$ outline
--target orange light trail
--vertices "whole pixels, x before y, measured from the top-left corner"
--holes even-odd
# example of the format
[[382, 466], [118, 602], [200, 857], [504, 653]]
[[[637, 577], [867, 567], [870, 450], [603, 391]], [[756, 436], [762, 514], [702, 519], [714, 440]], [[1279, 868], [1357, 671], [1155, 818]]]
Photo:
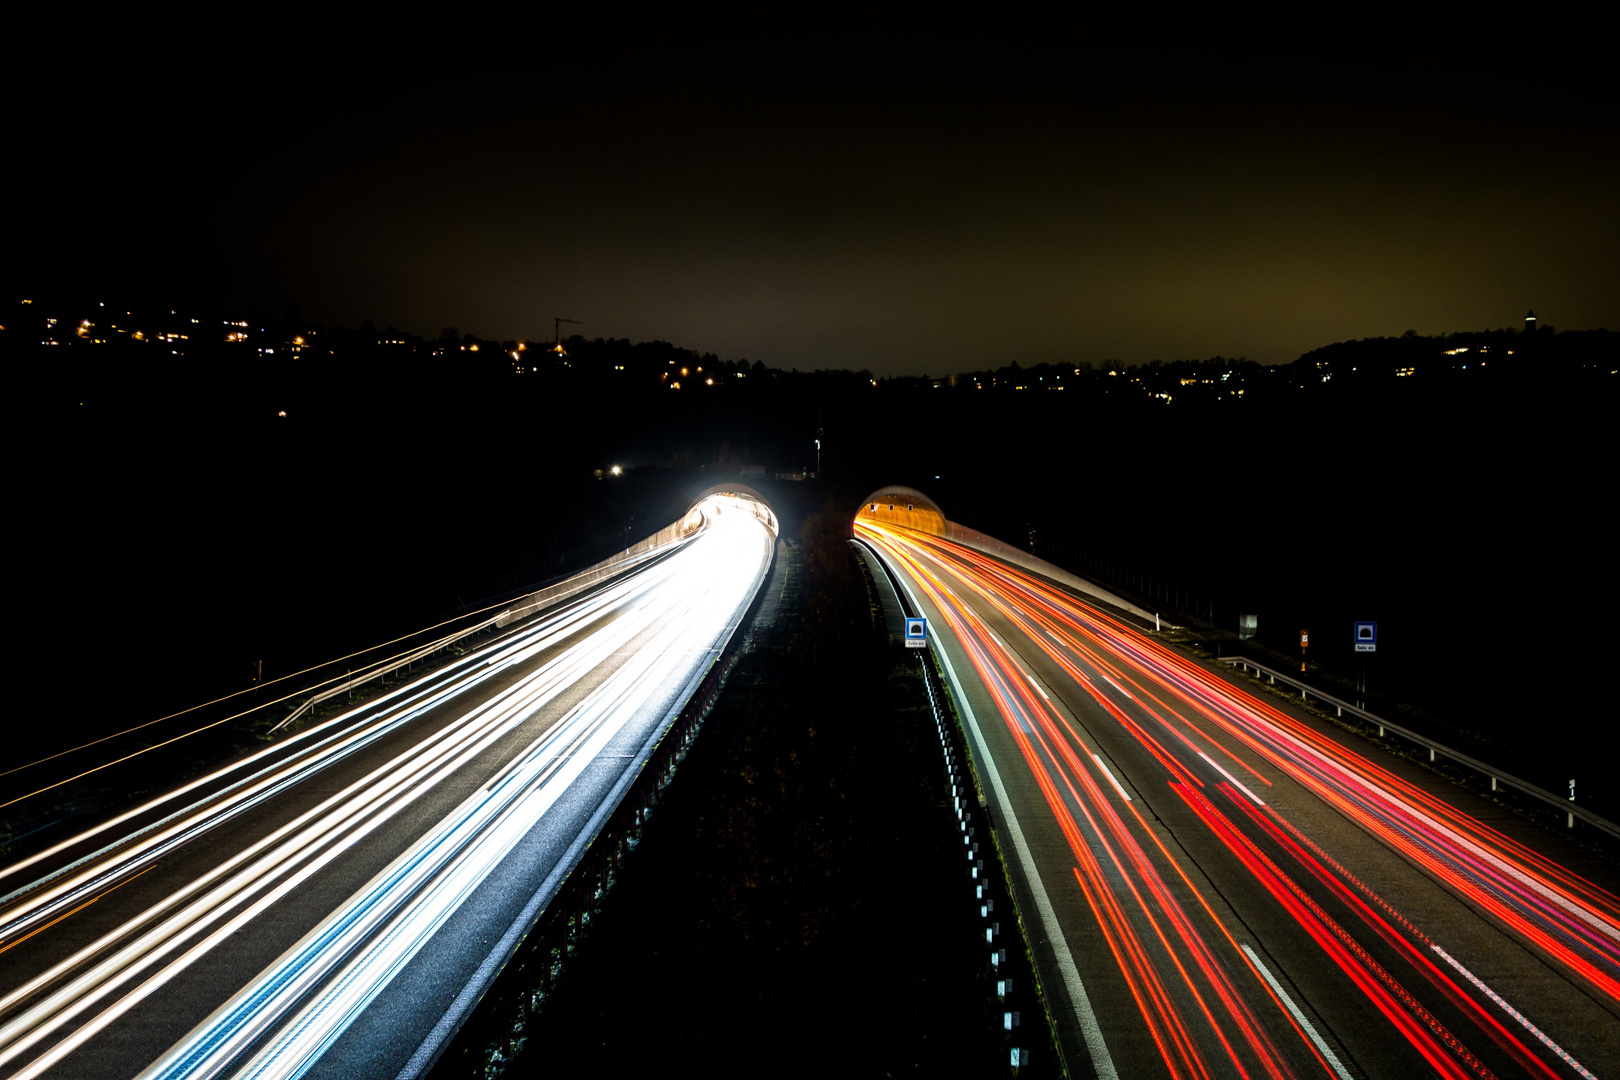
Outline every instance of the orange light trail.
[[[1136, 801], [1127, 801], [1087, 732], [1053, 703], [1025, 657], [1035, 656], [1073, 681], [1061, 691], [1094, 704], [1158, 765], [1176, 796], [1439, 1075], [1465, 1080], [1496, 1075], [1462, 1039], [1474, 1031], [1526, 1074], [1552, 1080], [1556, 1060], [1590, 1075], [1532, 1023], [1459, 966], [1418, 928], [1270, 804], [1268, 767], [1292, 780], [1486, 915], [1611, 1007], [1620, 1004], [1620, 899], [1571, 872], [1079, 598], [1023, 571], [942, 537], [861, 517], [854, 527], [938, 612], [988, 694], [1074, 857], [1074, 878], [1170, 1077], [1333, 1075], [1334, 1069], [1248, 957], [1243, 945]], [[1428, 1009], [1402, 979], [1435, 991], [1471, 1025], [1460, 1037]], [[1351, 933], [1359, 926], [1411, 972], [1400, 977]], [[985, 621], [992, 614], [1021, 633], [1016, 650]], [[1432, 960], [1436, 954], [1468, 976], [1461, 983]], [[1235, 818], [1215, 808], [1217, 795], [1240, 808]], [[1327, 890], [1321, 903], [1306, 892], [1302, 880]], [[1510, 1018], [1536, 1037], [1528, 1044], [1506, 1019]], [[1291, 861], [1304, 872], [1298, 881], [1281, 867]]]
[[[1207, 920], [1229, 944], [1236, 940], [1201, 892], [1173, 860], [1168, 862], [1195, 903], [1191, 911], [1172, 889], [1086, 764], [1093, 749], [1075, 728], [1057, 714], [970, 608], [950, 601], [951, 589], [908, 551], [892, 546], [885, 550], [903, 563], [945, 616], [1001, 712], [1077, 862], [1074, 872], [1171, 1077], [1204, 1078], [1231, 1073], [1280, 1079], [1301, 1076], [1294, 1058], [1327, 1066], [1290, 1014], [1278, 1003], [1270, 1025], [1296, 1033], [1298, 1051], [1285, 1054], [1248, 1001], [1251, 993], [1276, 1002], [1257, 972], [1246, 995], [1200, 932], [1198, 922]], [[1171, 771], [1182, 772], [1174, 756], [1161, 749], [1158, 755]], [[1131, 818], [1141, 832], [1152, 835], [1133, 804]], [[1242, 952], [1233, 947], [1243, 969], [1253, 970]], [[1211, 1042], [1220, 1054], [1213, 1060], [1203, 1051]]]

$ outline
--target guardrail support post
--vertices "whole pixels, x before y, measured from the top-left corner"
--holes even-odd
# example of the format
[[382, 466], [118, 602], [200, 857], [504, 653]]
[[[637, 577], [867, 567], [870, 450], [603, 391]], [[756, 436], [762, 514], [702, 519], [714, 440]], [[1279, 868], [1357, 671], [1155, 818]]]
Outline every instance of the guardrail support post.
[[1448, 760], [1473, 770], [1473, 774], [1489, 777], [1491, 793], [1503, 790], [1502, 783], [1506, 782], [1522, 793], [1566, 810], [1567, 828], [1574, 829], [1577, 815], [1611, 836], [1620, 836], [1620, 826], [1584, 809], [1578, 815], [1572, 806], [1575, 793], [1575, 781], [1571, 779], [1568, 805], [1562, 798], [1507, 773], [1496, 774], [1494, 765], [1474, 758], [1443, 744], [1433, 743], [1425, 736], [1392, 723], [1388, 725], [1379, 717], [1367, 711], [1364, 700], [1352, 704], [1295, 681], [1291, 676], [1271, 670], [1244, 657], [1218, 657], [1219, 662], [1229, 664], [1229, 670], [1241, 668], [1246, 674], [1252, 669], [1257, 678], [1263, 675], [1274, 685], [1280, 677], [1286, 685], [1300, 688], [1302, 697], [1306, 699], [1313, 693], [1323, 702], [1334, 705], [1340, 717], [1348, 708], [1354, 716], [1377, 728], [1378, 739], [1389, 739], [1391, 727], [1395, 734], [1419, 746], [1429, 748], [1429, 762], [1437, 762], [1442, 749]]

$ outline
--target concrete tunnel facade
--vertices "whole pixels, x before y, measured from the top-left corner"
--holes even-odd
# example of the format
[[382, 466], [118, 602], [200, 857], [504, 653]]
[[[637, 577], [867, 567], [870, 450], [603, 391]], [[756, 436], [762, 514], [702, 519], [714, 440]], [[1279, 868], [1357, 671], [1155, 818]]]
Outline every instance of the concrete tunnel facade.
[[941, 537], [1040, 576], [1135, 616], [1150, 624], [1159, 624], [1156, 615], [1077, 575], [1015, 546], [947, 519], [940, 506], [922, 491], [902, 485], [888, 485], [875, 490], [861, 503], [852, 521], [864, 520], [900, 526]]
[[901, 485], [890, 485], [878, 488], [864, 499], [857, 511], [857, 518], [905, 527], [935, 535], [945, 536], [948, 532], [946, 515], [936, 502], [919, 490]]
[[779, 518], [768, 498], [753, 487], [740, 483], [726, 482], [713, 485], [700, 492], [692, 499], [683, 521], [690, 520], [696, 507], [705, 499], [714, 495], [729, 495], [743, 500], [752, 505], [754, 514], [767, 527], [773, 538], [780, 535], [780, 523]]

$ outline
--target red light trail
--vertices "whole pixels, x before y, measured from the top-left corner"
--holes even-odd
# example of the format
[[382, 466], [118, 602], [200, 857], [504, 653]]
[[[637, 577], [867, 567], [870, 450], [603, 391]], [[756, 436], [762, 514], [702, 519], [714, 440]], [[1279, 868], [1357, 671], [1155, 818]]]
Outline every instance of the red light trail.
[[[1235, 918], [1153, 808], [1152, 784], [1163, 783], [1218, 845], [1200, 847], [1243, 871], [1273, 904], [1263, 918], [1291, 920], [1423, 1063], [1441, 1076], [1472, 1080], [1509, 1072], [1541, 1078], [1592, 1074], [1540, 1027], [1488, 986], [1300, 826], [1299, 789], [1309, 793], [1523, 944], [1613, 1015], [1620, 1002], [1620, 899], [1267, 702], [1174, 652], [1121, 620], [1036, 577], [941, 537], [862, 518], [855, 533], [878, 549], [916, 597], [932, 605], [988, 696], [1073, 857], [1072, 875], [1166, 1075], [1177, 1078], [1350, 1075], [1249, 948], [1246, 920]], [[1110, 720], [1144, 755], [1132, 771], [1098, 741]]]

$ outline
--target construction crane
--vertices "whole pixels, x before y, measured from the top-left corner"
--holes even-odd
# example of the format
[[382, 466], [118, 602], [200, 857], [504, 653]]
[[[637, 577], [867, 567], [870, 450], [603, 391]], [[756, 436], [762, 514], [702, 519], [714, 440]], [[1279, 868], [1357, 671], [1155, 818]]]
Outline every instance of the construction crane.
[[561, 344], [560, 339], [560, 324], [567, 323], [578, 325], [584, 325], [583, 321], [562, 317], [554, 317], [554, 347], [553, 351], [560, 355], [567, 355]]

